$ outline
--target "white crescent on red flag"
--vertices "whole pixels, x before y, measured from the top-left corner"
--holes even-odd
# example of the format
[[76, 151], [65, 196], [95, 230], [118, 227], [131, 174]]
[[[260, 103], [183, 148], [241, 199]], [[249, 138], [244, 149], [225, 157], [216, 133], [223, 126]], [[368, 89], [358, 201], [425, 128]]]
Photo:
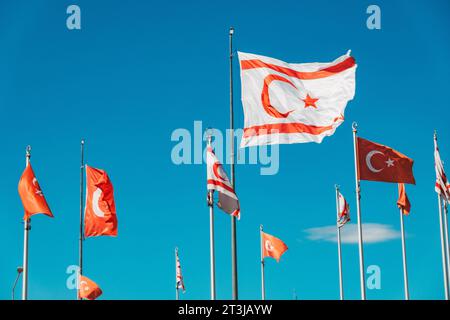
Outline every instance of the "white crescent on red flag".
[[117, 229], [118, 223], [116, 214], [116, 210], [114, 198], [113, 186], [107, 174], [104, 170], [94, 168], [86, 165], [86, 201], [84, 223], [84, 233], [85, 237], [102, 236], [102, 235], [111, 236], [117, 236]]
[[219, 199], [218, 204], [219, 208], [235, 217], [240, 218], [240, 210], [239, 201], [234, 189], [229, 180], [224, 170], [222, 165], [217, 158], [212, 148], [208, 146], [207, 151], [207, 190], [213, 190], [218, 191], [219, 195]]
[[353, 99], [355, 91], [355, 76], [356, 66], [355, 59], [348, 54], [342, 56], [330, 63], [312, 63], [292, 64], [268, 57], [253, 54], [238, 52], [241, 72], [242, 100], [244, 111], [244, 130], [241, 147], [272, 144], [281, 144], [315, 142], [320, 143], [325, 137], [333, 134], [338, 126], [344, 121], [344, 113], [348, 101]]

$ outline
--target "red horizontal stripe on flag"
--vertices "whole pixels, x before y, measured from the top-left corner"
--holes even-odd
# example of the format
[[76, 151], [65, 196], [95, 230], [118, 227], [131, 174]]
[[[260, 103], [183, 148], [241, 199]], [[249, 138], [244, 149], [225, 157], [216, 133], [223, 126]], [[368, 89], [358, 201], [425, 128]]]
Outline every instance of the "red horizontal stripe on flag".
[[231, 187], [219, 181], [210, 179], [208, 181], [207, 179], [207, 184], [211, 184], [222, 187], [228, 191], [234, 194], [236, 192]]
[[264, 62], [258, 59], [242, 60], [241, 63], [241, 70], [246, 70], [258, 68], [268, 68], [273, 70], [279, 72], [283, 73], [289, 76], [297, 78], [303, 80], [308, 80], [324, 78], [346, 70], [354, 66], [355, 64], [355, 59], [352, 57], [350, 57], [345, 60], [335, 65], [328, 67], [324, 69], [312, 72], [303, 72], [297, 71], [293, 69], [272, 64]]
[[268, 124], [246, 128], [244, 130], [244, 138], [255, 136], [282, 133], [280, 134], [301, 133], [306, 133], [314, 135], [318, 135], [333, 129], [333, 126], [320, 126], [308, 125], [301, 123], [275, 123], [273, 124]]

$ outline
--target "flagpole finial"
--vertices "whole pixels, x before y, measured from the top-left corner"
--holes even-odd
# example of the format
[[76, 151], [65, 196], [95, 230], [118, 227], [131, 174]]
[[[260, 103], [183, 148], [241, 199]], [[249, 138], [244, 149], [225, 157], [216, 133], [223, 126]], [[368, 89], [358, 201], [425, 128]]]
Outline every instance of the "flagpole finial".
[[434, 139], [437, 140], [437, 131], [435, 128], [434, 133]]
[[26, 150], [26, 154], [28, 158], [31, 154], [31, 149], [32, 151], [31, 145], [27, 145]]
[[260, 231], [263, 231], [263, 225], [261, 223], [260, 227]]
[[355, 120], [352, 124], [352, 128], [354, 132], [356, 132], [358, 127], [358, 125], [356, 121]]
[[206, 130], [205, 135], [206, 133], [207, 142], [208, 146], [211, 146], [212, 138], [212, 131], [213, 129], [209, 127]]
[[231, 37], [234, 33], [234, 27], [231, 26], [229, 30], [229, 33]]
[[337, 184], [335, 184], [335, 189], [338, 190], [339, 190], [339, 187], [341, 187]]
[[85, 140], [83, 137], [81, 140], [81, 145], [84, 145], [85, 144]]

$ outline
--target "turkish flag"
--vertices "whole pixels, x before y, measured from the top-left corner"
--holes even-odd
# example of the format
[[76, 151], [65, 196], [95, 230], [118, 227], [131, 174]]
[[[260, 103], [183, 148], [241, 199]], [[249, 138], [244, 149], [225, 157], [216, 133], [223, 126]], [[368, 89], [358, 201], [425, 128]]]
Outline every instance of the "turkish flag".
[[266, 257], [270, 257], [274, 258], [278, 263], [280, 259], [280, 258], [284, 252], [288, 249], [287, 245], [281, 240], [273, 236], [263, 232], [261, 234], [262, 239], [263, 253], [263, 258]]
[[86, 183], [87, 191], [85, 212], [84, 231], [85, 237], [98, 236], [104, 235], [111, 236], [116, 236], [118, 223], [113, 192], [113, 186], [107, 174], [104, 170], [97, 169], [86, 165], [86, 175], [87, 179]]
[[32, 168], [31, 164], [28, 164], [21, 177], [18, 186], [18, 190], [25, 212], [24, 216], [24, 220], [29, 219], [32, 215], [41, 213], [51, 217], [54, 217], [47, 203], [43, 193]]
[[407, 195], [406, 193], [405, 186], [403, 183], [399, 183], [398, 186], [399, 193], [399, 197], [397, 203], [397, 204], [399, 208], [402, 212], [402, 214], [407, 215], [409, 214], [411, 209], [411, 205]]
[[98, 285], [94, 282], [88, 278], [84, 276], [80, 276], [79, 283], [79, 294], [80, 298], [90, 300], [94, 300], [99, 297], [102, 293], [102, 291]]
[[412, 168], [413, 166], [413, 160], [399, 152], [389, 147], [357, 137], [359, 172], [359, 179], [364, 180], [388, 182], [402, 183], [415, 184]]

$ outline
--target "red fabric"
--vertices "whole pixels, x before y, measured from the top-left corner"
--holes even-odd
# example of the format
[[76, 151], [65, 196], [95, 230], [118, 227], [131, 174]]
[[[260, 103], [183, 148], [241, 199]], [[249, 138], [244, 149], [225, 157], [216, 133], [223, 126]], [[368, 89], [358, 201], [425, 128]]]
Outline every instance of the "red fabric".
[[402, 214], [407, 215], [409, 214], [411, 209], [411, 205], [407, 195], [406, 193], [405, 186], [403, 183], [399, 183], [398, 186], [399, 193], [399, 197], [397, 203], [397, 204], [399, 208], [402, 212]]
[[106, 172], [102, 170], [86, 166], [86, 175], [87, 179], [86, 183], [87, 189], [86, 205], [85, 212], [84, 229], [85, 237], [98, 236], [104, 235], [111, 236], [116, 236], [118, 223], [113, 192], [113, 186]]
[[273, 236], [266, 233], [262, 232], [263, 257], [271, 257], [275, 259], [276, 259], [278, 263], [282, 255], [288, 248], [284, 242], [277, 238]]
[[79, 294], [80, 298], [90, 300], [94, 300], [99, 297], [102, 293], [102, 291], [98, 285], [94, 282], [88, 278], [84, 276], [80, 276], [79, 287]]
[[24, 220], [26, 220], [32, 216], [32, 215], [41, 213], [51, 217], [54, 217], [47, 203], [43, 193], [33, 171], [31, 164], [28, 164], [21, 177], [18, 186], [18, 190], [25, 212], [24, 216]]
[[393, 149], [389, 147], [360, 138], [357, 138], [359, 170], [359, 179], [364, 180], [388, 182], [402, 183], [415, 184], [412, 168], [413, 166], [413, 160]]

